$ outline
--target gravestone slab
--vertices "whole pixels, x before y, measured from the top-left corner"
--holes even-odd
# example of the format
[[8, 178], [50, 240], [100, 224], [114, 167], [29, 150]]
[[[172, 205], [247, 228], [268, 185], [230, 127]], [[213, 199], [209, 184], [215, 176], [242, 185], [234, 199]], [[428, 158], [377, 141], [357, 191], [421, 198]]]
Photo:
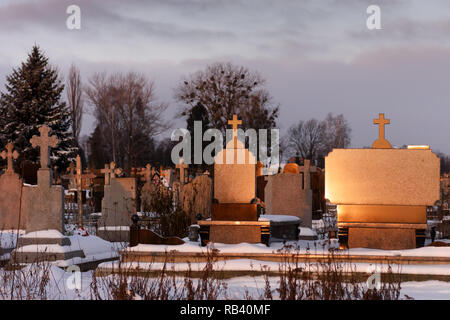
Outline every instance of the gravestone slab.
[[300, 218], [302, 222], [301, 225], [304, 227], [312, 227], [312, 189], [303, 189], [303, 178], [301, 174], [289, 173], [281, 173], [275, 175], [267, 176], [267, 183], [264, 191], [266, 208], [266, 213], [270, 215], [292, 215]]
[[325, 175], [325, 197], [335, 204], [394, 205], [433, 205], [439, 197], [439, 185], [436, 181], [440, 181], [440, 159], [430, 150], [384, 149], [334, 149], [325, 159], [326, 170]]
[[60, 232], [64, 232], [63, 218], [64, 210], [64, 189], [60, 186], [55, 186], [51, 185], [51, 169], [38, 169], [38, 186], [24, 186], [22, 197], [22, 211], [26, 219], [26, 228], [27, 232], [50, 229], [58, 230]]
[[27, 220], [27, 215], [22, 213], [20, 219], [20, 225], [19, 223], [20, 195], [22, 186], [22, 182], [17, 174], [13, 173], [14, 174], [4, 173], [0, 178], [0, 230], [13, 230], [18, 228], [25, 231]]
[[131, 216], [136, 213], [136, 194], [137, 184], [135, 178], [115, 178], [111, 180], [109, 185], [105, 185], [104, 190], [104, 196], [102, 206], [102, 217], [99, 226], [129, 226], [131, 222]]
[[250, 203], [252, 199], [256, 197], [256, 163], [255, 158], [249, 150], [243, 148], [243, 144], [238, 139], [238, 148], [233, 148], [233, 141], [228, 142], [226, 149], [221, 150], [215, 157], [214, 172], [214, 197], [221, 203]]

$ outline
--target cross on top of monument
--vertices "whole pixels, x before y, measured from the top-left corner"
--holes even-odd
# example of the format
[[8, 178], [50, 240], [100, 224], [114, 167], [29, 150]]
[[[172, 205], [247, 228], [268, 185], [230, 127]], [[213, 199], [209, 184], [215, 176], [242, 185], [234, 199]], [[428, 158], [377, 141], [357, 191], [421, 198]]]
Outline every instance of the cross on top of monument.
[[384, 114], [385, 113], [379, 113], [379, 118], [373, 120], [373, 123], [379, 125], [379, 136], [377, 140], [372, 144], [372, 148], [377, 148], [386, 149], [392, 148], [392, 147], [388, 140], [385, 139], [385, 126], [386, 124], [390, 124], [390, 119], [385, 119]]
[[122, 173], [122, 169], [120, 168], [115, 168], [116, 165], [115, 162], [111, 162], [110, 165], [110, 178], [112, 179], [116, 178], [116, 174], [119, 175]]
[[185, 169], [188, 168], [188, 165], [183, 162], [185, 161], [181, 158], [180, 157], [179, 164], [176, 165], [176, 169], [177, 167], [180, 171], [180, 181], [183, 185], [185, 182]]
[[109, 185], [110, 183], [110, 173], [111, 171], [109, 167], [109, 164], [105, 164], [105, 165], [104, 169], [101, 169], [101, 174], [102, 172], [105, 176], [105, 185]]
[[13, 164], [13, 159], [17, 159], [19, 155], [19, 154], [15, 149], [13, 152], [14, 147], [12, 143], [10, 141], [6, 146], [6, 151], [2, 151], [0, 155], [3, 159], [6, 159], [7, 157], [7, 168], [6, 172], [7, 174], [11, 174], [14, 173]]
[[33, 148], [40, 147], [40, 163], [42, 169], [47, 169], [49, 164], [50, 156], [50, 147], [55, 148], [59, 142], [55, 135], [49, 137], [50, 128], [44, 124], [39, 128], [40, 136], [33, 135], [33, 137], [29, 140]]
[[235, 113], [232, 120], [228, 120], [228, 124], [233, 126], [233, 147], [236, 148], [237, 148], [237, 130], [238, 125], [242, 125], [242, 120], [238, 120], [238, 117]]
[[233, 126], [233, 132], [234, 134], [237, 130], [238, 125], [241, 125], [242, 124], [242, 120], [238, 120], [238, 118], [236, 114], [234, 114], [232, 120], [228, 120], [228, 124]]
[[305, 159], [304, 161], [304, 165], [299, 168], [299, 172], [301, 172], [303, 173], [304, 183], [304, 188], [306, 189], [310, 189], [311, 187], [310, 180], [311, 178], [310, 173], [313, 172], [317, 172], [317, 170], [316, 166], [312, 166], [311, 168], [311, 162], [309, 159]]

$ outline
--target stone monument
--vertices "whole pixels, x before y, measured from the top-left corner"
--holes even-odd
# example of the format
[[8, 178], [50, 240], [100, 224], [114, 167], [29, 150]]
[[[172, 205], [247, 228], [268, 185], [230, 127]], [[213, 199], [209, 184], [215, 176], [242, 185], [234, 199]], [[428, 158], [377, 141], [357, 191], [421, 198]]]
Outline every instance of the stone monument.
[[310, 160], [305, 160], [304, 166], [300, 167], [294, 163], [290, 163], [286, 164], [283, 172], [275, 175], [267, 176], [267, 183], [265, 187], [264, 195], [266, 207], [266, 213], [270, 215], [291, 215], [300, 218], [302, 222], [300, 226], [310, 228], [312, 227], [312, 205], [313, 193], [311, 187], [311, 177], [310, 172], [315, 172], [316, 168], [310, 165]]
[[439, 180], [440, 164], [439, 159], [427, 146], [413, 147], [406, 149], [394, 149], [385, 138], [384, 126], [391, 122], [381, 113], [374, 123], [379, 125], [379, 136], [370, 149], [335, 149], [325, 158], [325, 197], [332, 203], [337, 205], [339, 231], [338, 235], [341, 246], [351, 248], [360, 247], [386, 249], [408, 249], [423, 246], [427, 227], [426, 208], [434, 204], [439, 198]]
[[70, 239], [63, 235], [64, 229], [63, 221], [64, 199], [64, 189], [58, 185], [52, 185], [52, 171], [49, 167], [50, 161], [50, 156], [49, 147], [57, 147], [58, 141], [56, 136], [49, 136], [50, 128], [44, 125], [39, 128], [40, 136], [33, 136], [30, 141], [33, 147], [40, 147], [40, 167], [38, 171], [37, 182], [37, 186], [24, 186], [22, 193], [21, 215], [26, 218], [25, 229], [26, 227], [26, 234], [20, 237], [16, 249], [11, 253], [12, 263], [30, 263], [38, 261], [50, 261], [70, 259], [76, 257], [84, 257], [83, 250], [72, 250], [70, 246]]
[[227, 122], [233, 126], [233, 138], [227, 143], [226, 148], [221, 150], [215, 157], [214, 172], [214, 200], [212, 205], [211, 220], [199, 220], [200, 230], [200, 234], [202, 245], [206, 245], [209, 241], [214, 242], [231, 244], [244, 242], [251, 243], [265, 243], [269, 246], [270, 236], [270, 221], [259, 221], [260, 209], [259, 205], [255, 203], [256, 191], [256, 163], [255, 158], [237, 137], [237, 126], [243, 122], [237, 119], [237, 115], [233, 115], [233, 120]]
[[20, 209], [22, 181], [19, 177], [19, 175], [14, 172], [13, 164], [13, 160], [18, 158], [19, 154], [14, 148], [11, 142], [6, 145], [6, 150], [1, 152], [0, 156], [4, 159], [7, 159], [7, 168], [4, 174], [0, 176], [0, 230], [13, 230], [18, 228], [21, 230], [25, 230], [26, 224], [26, 216], [20, 214]]
[[105, 165], [105, 167], [102, 171], [105, 175], [104, 197], [102, 201], [102, 216], [98, 222], [98, 226], [97, 235], [106, 240], [114, 242], [121, 241], [128, 241], [129, 237], [129, 228], [131, 221], [131, 216], [136, 213], [136, 197], [137, 183], [135, 178], [119, 178], [115, 175], [121, 174], [122, 170], [119, 168], [115, 168], [115, 163], [111, 162], [109, 165]]

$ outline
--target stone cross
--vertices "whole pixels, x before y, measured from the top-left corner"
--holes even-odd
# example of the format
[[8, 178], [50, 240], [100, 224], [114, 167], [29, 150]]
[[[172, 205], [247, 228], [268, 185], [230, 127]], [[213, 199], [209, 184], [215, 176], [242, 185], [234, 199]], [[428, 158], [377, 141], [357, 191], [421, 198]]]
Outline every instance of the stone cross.
[[385, 126], [386, 124], [390, 124], [390, 119], [385, 119], [384, 117], [384, 113], [379, 113], [379, 118], [373, 120], [373, 123], [379, 125], [379, 136], [377, 140], [373, 143], [372, 148], [392, 148], [391, 145], [388, 140], [385, 139]]
[[110, 178], [112, 179], [116, 178], [116, 174], [119, 175], [122, 173], [122, 169], [118, 168], [115, 168], [116, 165], [115, 162], [111, 162], [110, 165]]
[[237, 148], [237, 127], [242, 124], [242, 120], [238, 120], [237, 116], [236, 114], [233, 115], [233, 119], [228, 121], [228, 124], [233, 126], [233, 137], [234, 141], [233, 144], [234, 148]]
[[14, 173], [13, 164], [13, 159], [17, 159], [19, 155], [17, 151], [15, 149], [13, 152], [13, 144], [9, 142], [6, 146], [6, 151], [2, 151], [0, 155], [4, 159], [8, 158], [7, 159], [7, 168], [6, 172], [7, 174], [11, 174]]
[[185, 169], [189, 167], [188, 166], [187, 164], [184, 164], [184, 160], [181, 157], [179, 164], [176, 165], [176, 168], [180, 169], [180, 183], [183, 184], [185, 183]]
[[29, 140], [33, 148], [40, 147], [40, 159], [41, 169], [47, 169], [48, 167], [50, 156], [50, 147], [54, 148], [58, 145], [58, 140], [55, 135], [49, 137], [50, 128], [44, 124], [39, 128], [40, 136], [33, 135], [33, 137]]
[[85, 179], [85, 186], [91, 186], [92, 184], [92, 179], [93, 179], [97, 176], [91, 172], [89, 168], [87, 168], [85, 174], [83, 174], [83, 178]]
[[103, 169], [101, 169], [101, 174], [102, 172], [105, 176], [105, 183], [103, 184], [108, 185], [110, 184], [110, 175], [111, 171], [109, 167], [109, 164], [105, 164], [105, 168]]
[[310, 176], [310, 172], [316, 172], [317, 170], [315, 166], [314, 165], [312, 169], [311, 167], [309, 158], [304, 160], [304, 165], [301, 167], [299, 169], [300, 172], [303, 172], [304, 178], [304, 188], [307, 189], [311, 189], [311, 187], [310, 180], [311, 180]]

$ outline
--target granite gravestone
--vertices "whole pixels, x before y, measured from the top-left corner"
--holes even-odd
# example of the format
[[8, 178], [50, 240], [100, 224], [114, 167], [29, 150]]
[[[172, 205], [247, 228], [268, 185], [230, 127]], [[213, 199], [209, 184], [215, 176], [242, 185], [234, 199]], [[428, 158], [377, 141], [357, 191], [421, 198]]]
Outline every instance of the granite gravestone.
[[390, 122], [385, 118], [383, 113], [373, 122], [379, 125], [379, 137], [373, 144], [371, 149], [335, 149], [325, 158], [325, 197], [337, 206], [338, 217], [339, 239], [342, 247], [361, 247], [385, 249], [409, 249], [422, 246], [424, 242], [425, 232], [427, 227], [426, 212], [426, 207], [433, 205], [439, 198], [439, 180], [440, 164], [439, 159], [427, 146], [413, 147], [406, 149], [393, 149], [384, 136], [384, 125]]

